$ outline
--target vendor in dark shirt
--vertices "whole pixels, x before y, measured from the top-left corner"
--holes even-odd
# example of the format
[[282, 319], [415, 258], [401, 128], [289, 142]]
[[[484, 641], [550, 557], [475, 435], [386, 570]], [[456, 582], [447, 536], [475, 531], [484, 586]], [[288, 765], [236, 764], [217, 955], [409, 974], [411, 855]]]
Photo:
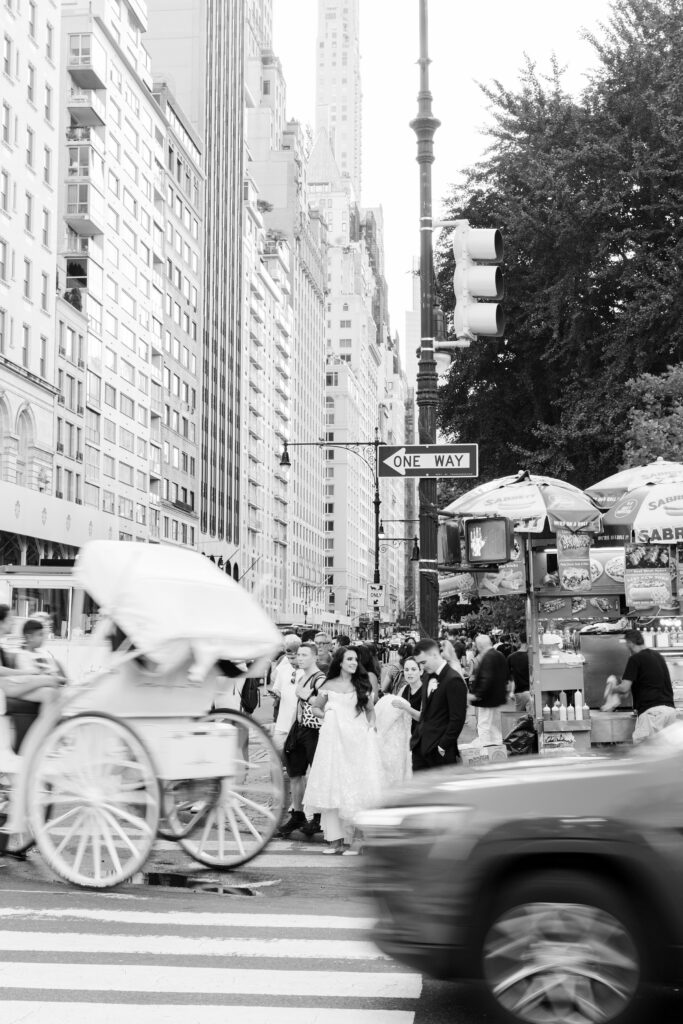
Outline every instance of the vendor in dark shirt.
[[608, 689], [610, 693], [631, 694], [634, 708], [638, 717], [633, 736], [633, 742], [638, 743], [669, 725], [676, 720], [673, 691], [669, 670], [665, 660], [659, 652], [645, 646], [642, 635], [639, 630], [633, 629], [625, 633], [624, 639], [630, 654], [621, 682], [613, 682]]
[[521, 634], [518, 648], [508, 656], [508, 677], [514, 688], [516, 711], [521, 712], [532, 713], [532, 703], [530, 693], [530, 683], [529, 660], [526, 634]]

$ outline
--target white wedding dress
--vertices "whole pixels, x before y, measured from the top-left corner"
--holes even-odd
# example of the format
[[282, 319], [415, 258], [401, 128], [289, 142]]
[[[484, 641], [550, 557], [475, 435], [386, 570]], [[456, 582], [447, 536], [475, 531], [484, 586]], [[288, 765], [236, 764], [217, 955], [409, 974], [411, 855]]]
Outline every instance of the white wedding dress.
[[375, 709], [381, 759], [383, 770], [383, 786], [386, 792], [390, 792], [410, 779], [412, 772], [412, 761], [410, 748], [411, 730], [411, 717], [400, 709], [393, 707], [391, 695], [387, 695], [378, 701]]
[[[327, 840], [342, 838], [336, 835], [338, 816], [345, 837], [349, 837], [353, 831], [353, 819], [357, 812], [378, 802], [382, 794], [383, 769], [379, 751], [378, 734], [369, 725], [364, 712], [358, 713], [356, 692], [340, 693], [330, 690], [314, 760], [309, 772], [304, 799], [304, 812], [309, 819], [314, 813], [321, 813], [321, 823]], [[330, 829], [326, 828], [326, 816], [330, 815]]]

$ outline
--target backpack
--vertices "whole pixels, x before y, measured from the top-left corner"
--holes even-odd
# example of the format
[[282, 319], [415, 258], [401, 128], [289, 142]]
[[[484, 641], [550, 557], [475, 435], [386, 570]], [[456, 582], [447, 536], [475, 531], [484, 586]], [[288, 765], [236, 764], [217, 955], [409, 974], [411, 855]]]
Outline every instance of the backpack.
[[255, 678], [247, 678], [244, 683], [241, 693], [240, 710], [248, 714], [252, 714], [261, 703], [260, 694], [259, 680]]

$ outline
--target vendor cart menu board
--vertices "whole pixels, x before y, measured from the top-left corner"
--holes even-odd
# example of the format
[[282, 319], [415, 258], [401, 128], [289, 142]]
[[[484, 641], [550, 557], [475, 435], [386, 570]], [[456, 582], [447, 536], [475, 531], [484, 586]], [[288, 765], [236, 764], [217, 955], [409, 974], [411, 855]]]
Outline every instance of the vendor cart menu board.
[[559, 583], [562, 590], [576, 592], [583, 592], [590, 591], [592, 587], [592, 581], [590, 561], [590, 537], [584, 534], [578, 534], [563, 530], [557, 530], [556, 537]]
[[678, 600], [673, 597], [672, 586], [674, 570], [673, 550], [668, 546], [663, 545], [627, 544], [625, 548], [625, 600], [631, 610], [641, 612], [655, 612], [659, 611], [674, 612], [678, 610]]
[[598, 596], [585, 594], [585, 596], [563, 597], [546, 597], [537, 599], [537, 610], [539, 618], [551, 618], [561, 620], [577, 619], [583, 621], [606, 618], [617, 620], [620, 616], [620, 596]]
[[[591, 547], [589, 557], [591, 584], [589, 595], [598, 597], [612, 594], [617, 595], [623, 593], [624, 585], [625, 561], [623, 548], [600, 548], [596, 549]], [[566, 589], [560, 578], [559, 548], [557, 554], [557, 569], [548, 569], [548, 553], [544, 551], [535, 551], [533, 555], [533, 571], [534, 589], [539, 596], [550, 597], [573, 596], [573, 592]]]

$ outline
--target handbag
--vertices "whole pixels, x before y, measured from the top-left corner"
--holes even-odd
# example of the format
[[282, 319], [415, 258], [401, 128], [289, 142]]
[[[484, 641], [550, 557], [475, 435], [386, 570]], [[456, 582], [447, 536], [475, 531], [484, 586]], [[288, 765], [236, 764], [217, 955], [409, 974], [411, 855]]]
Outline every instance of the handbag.
[[284, 747], [284, 754], [291, 755], [298, 744], [300, 735], [301, 723], [295, 720], [290, 729], [285, 740]]

